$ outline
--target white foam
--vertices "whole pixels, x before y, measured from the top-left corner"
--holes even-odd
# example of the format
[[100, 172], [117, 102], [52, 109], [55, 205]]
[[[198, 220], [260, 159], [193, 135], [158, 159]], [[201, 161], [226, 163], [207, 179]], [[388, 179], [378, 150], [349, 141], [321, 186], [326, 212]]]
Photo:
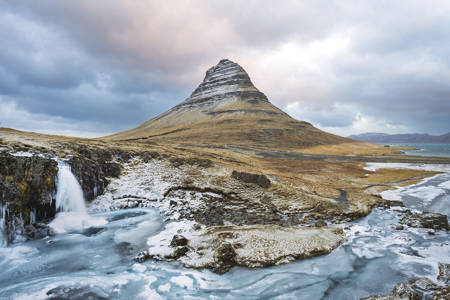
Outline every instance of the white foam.
[[107, 222], [105, 218], [91, 216], [86, 213], [70, 212], [59, 212], [55, 217], [55, 218], [49, 225], [59, 233], [63, 233], [67, 231], [78, 230], [82, 230], [91, 227], [99, 227], [103, 226], [107, 224]]

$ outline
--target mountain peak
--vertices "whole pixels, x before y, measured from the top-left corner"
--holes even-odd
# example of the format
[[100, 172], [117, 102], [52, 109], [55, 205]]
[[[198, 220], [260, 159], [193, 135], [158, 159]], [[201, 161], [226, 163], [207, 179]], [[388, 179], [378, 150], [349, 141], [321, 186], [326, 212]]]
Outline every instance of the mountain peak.
[[210, 109], [215, 107], [221, 102], [229, 100], [240, 99], [244, 101], [252, 99], [254, 104], [261, 102], [269, 102], [266, 96], [255, 87], [246, 71], [238, 64], [226, 59], [222, 59], [219, 63], [206, 71], [206, 75], [203, 81], [185, 101], [176, 106], [177, 108], [198, 109]]
[[109, 139], [176, 144], [204, 144], [221, 146], [258, 149], [296, 149], [303, 147], [344, 143], [351, 140], [324, 132], [314, 127], [309, 123], [296, 120], [269, 102], [268, 98], [254, 86], [247, 72], [238, 64], [224, 58], [216, 65], [208, 69], [203, 81], [188, 98], [171, 109], [133, 129], [105, 137]]

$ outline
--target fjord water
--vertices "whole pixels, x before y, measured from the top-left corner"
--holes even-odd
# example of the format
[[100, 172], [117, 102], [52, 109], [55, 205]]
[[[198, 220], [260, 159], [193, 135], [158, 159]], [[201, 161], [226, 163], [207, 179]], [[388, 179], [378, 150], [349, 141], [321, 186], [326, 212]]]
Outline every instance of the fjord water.
[[[399, 222], [402, 208], [376, 209], [368, 216], [347, 225], [348, 240], [330, 254], [279, 266], [257, 269], [235, 268], [223, 275], [217, 275], [208, 270], [187, 269], [178, 263], [148, 260], [141, 264], [132, 261], [135, 255], [146, 248], [146, 239], [161, 232], [166, 224], [155, 208], [136, 208], [95, 214], [90, 216], [104, 223], [70, 229], [57, 236], [11, 246], [0, 249], [0, 299], [307, 299], [358, 299], [375, 294], [389, 294], [397, 283], [425, 276], [435, 280], [438, 273], [437, 262], [450, 263], [450, 250], [448, 233], [439, 230], [435, 235], [429, 235], [426, 229], [395, 230], [388, 228], [390, 224]], [[441, 203], [445, 204], [450, 196], [450, 168], [444, 167], [445, 174], [441, 174], [416, 185], [390, 192], [389, 196], [403, 200], [406, 205], [416, 205], [416, 209], [441, 210]]]
[[450, 144], [446, 143], [380, 143], [378, 144], [387, 145], [401, 147], [414, 148], [418, 150], [404, 150], [405, 154], [410, 155], [428, 156], [441, 157], [450, 157]]

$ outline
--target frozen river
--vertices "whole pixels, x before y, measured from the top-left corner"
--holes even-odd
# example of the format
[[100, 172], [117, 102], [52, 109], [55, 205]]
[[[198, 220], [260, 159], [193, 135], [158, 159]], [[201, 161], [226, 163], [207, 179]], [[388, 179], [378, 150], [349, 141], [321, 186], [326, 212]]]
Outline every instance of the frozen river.
[[[163, 231], [166, 224], [156, 208], [136, 208], [91, 215], [94, 226], [86, 229], [74, 229], [50, 238], [0, 248], [0, 299], [358, 299], [375, 294], [389, 294], [397, 283], [406, 282], [424, 276], [434, 280], [438, 274], [437, 262], [450, 263], [450, 241], [448, 233], [439, 230], [435, 235], [429, 235], [426, 229], [408, 228], [404, 230], [389, 229], [389, 225], [398, 222], [402, 215], [399, 208], [387, 209], [376, 209], [369, 215], [357, 221], [340, 225], [350, 227], [346, 231], [349, 239], [330, 254], [279, 266], [257, 269], [235, 268], [223, 275], [217, 275], [208, 270], [187, 269], [178, 263], [148, 260], [141, 264], [133, 260], [137, 253], [146, 249], [146, 239]], [[418, 210], [429, 210], [450, 215], [450, 174], [438, 175], [419, 184], [388, 193], [389, 198], [403, 199], [406, 205]]]

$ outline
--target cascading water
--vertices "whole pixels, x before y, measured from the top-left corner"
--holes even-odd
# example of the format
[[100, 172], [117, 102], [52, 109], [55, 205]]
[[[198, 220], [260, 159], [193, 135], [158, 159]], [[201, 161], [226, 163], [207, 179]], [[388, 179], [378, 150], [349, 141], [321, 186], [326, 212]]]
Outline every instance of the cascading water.
[[106, 225], [106, 220], [99, 218], [94, 218], [88, 215], [83, 194], [81, 187], [76, 178], [71, 171], [70, 166], [63, 162], [58, 161], [58, 169], [56, 203], [56, 207], [60, 212], [55, 217], [55, 218], [49, 225], [55, 229], [59, 234], [71, 230], [81, 230], [88, 227]]
[[86, 209], [85, 202], [82, 190], [77, 180], [71, 171], [70, 166], [59, 163], [58, 169], [57, 185], [56, 204], [56, 208], [63, 212], [71, 212], [86, 213]]
[[0, 248], [8, 246], [7, 245], [7, 240], [4, 231], [5, 231], [6, 223], [5, 221], [6, 217], [7, 209], [7, 205], [2, 205], [4, 204], [0, 203]]

